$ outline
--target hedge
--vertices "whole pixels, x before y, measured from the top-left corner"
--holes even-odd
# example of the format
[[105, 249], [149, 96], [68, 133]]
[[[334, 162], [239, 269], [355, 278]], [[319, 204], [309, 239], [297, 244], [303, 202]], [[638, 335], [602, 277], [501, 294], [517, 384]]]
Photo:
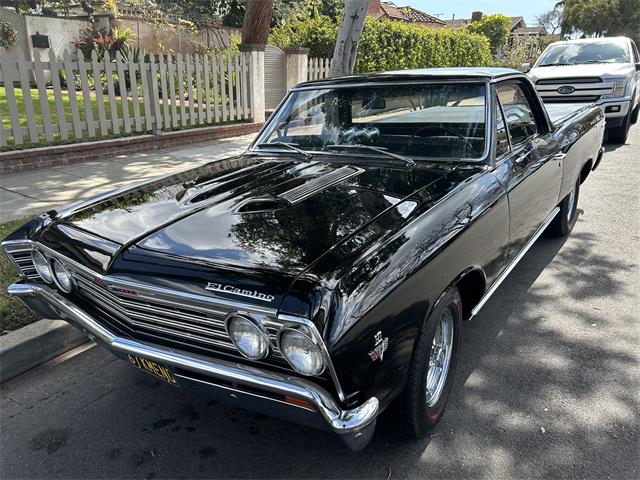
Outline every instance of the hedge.
[[[355, 73], [434, 67], [473, 66], [486, 66], [491, 64], [492, 59], [489, 41], [485, 36], [472, 33], [465, 29], [433, 29], [407, 23], [383, 19], [377, 20], [367, 18], [356, 58]], [[310, 48], [310, 57], [332, 57], [337, 30], [337, 25], [324, 16], [301, 21], [291, 22], [274, 28], [270, 37], [270, 42], [281, 48], [306, 46]]]

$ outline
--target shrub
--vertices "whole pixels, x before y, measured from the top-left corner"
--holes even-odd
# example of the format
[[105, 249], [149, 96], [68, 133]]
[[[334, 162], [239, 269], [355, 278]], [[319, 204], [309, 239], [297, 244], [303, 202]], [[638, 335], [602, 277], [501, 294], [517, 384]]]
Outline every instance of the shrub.
[[495, 14], [491, 15], [484, 15], [479, 21], [473, 22], [467, 27], [470, 32], [480, 34], [486, 36], [489, 40], [492, 49], [495, 53], [506, 42], [511, 30], [511, 19], [505, 15], [499, 14]]
[[[384, 19], [378, 20], [367, 18], [357, 54], [355, 69], [356, 73], [429, 67], [474, 66], [485, 66], [491, 64], [491, 55], [489, 43], [486, 37], [463, 30], [445, 29], [432, 29], [416, 25]], [[302, 21], [293, 21], [274, 28], [269, 39], [271, 43], [283, 49], [289, 47], [310, 47], [310, 57], [332, 57], [338, 26], [327, 17], [320, 16]]]
[[483, 36], [471, 33], [465, 30], [445, 29], [432, 29], [389, 20], [377, 20], [367, 19], [359, 47], [355, 68], [355, 72], [367, 72], [419, 68], [465, 66], [485, 66], [491, 63], [491, 55], [488, 40]]
[[332, 57], [338, 29], [338, 25], [327, 16], [318, 15], [302, 20], [295, 20], [283, 23], [273, 28], [269, 37], [269, 43], [274, 45], [284, 50], [290, 47], [306, 47], [310, 49], [309, 57]]

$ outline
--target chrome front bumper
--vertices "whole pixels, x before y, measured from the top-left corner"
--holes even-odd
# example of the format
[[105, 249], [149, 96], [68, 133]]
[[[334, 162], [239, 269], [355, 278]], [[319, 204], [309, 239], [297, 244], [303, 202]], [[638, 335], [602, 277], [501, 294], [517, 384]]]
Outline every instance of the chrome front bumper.
[[[28, 306], [37, 311], [42, 311], [43, 303], [61, 318], [83, 330], [97, 343], [103, 345], [119, 357], [124, 359], [129, 353], [175, 368], [177, 378], [191, 380], [197, 384], [204, 384], [217, 393], [218, 398], [236, 406], [254, 409], [316, 427], [325, 427], [339, 435], [352, 450], [360, 450], [368, 444], [373, 434], [380, 405], [376, 397], [372, 397], [356, 408], [343, 410], [326, 390], [307, 380], [296, 377], [263, 370], [241, 364], [173, 350], [168, 348], [151, 345], [115, 335], [103, 326], [90, 315], [49, 287], [40, 284], [18, 283], [8, 287], [8, 293], [21, 299]], [[286, 402], [285, 397], [301, 400], [302, 406]], [[312, 406], [315, 410], [305, 406], [304, 402]]]

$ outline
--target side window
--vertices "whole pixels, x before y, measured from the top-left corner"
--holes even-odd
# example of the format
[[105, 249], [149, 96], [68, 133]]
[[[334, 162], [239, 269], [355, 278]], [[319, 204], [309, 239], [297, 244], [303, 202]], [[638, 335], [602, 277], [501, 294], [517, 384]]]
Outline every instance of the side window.
[[640, 53], [638, 52], [637, 45], [632, 40], [632, 47], [633, 53], [635, 58], [634, 63], [640, 63]]
[[538, 131], [533, 112], [531, 107], [521, 86], [516, 83], [511, 83], [498, 86], [497, 90], [499, 99], [505, 114], [510, 135], [513, 146], [519, 145], [535, 135]]
[[496, 158], [497, 158], [509, 152], [510, 149], [509, 144], [508, 136], [503, 113], [497, 101], [496, 104]]

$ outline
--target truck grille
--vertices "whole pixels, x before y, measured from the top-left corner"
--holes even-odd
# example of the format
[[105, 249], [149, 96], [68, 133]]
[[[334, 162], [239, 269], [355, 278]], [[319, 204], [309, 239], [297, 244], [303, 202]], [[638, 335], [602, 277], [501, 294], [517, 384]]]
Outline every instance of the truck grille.
[[[195, 345], [210, 351], [225, 353], [242, 358], [226, 332], [224, 320], [227, 314], [232, 310], [227, 307], [203, 306], [195, 304], [187, 304], [180, 298], [153, 298], [142, 291], [135, 291], [122, 288], [111, 288], [107, 285], [102, 285], [100, 280], [89, 276], [76, 270], [74, 274], [79, 294], [119, 323], [120, 327], [134, 337], [141, 336], [151, 336], [157, 339], [189, 346]], [[272, 354], [262, 362], [290, 370], [292, 370], [277, 348], [276, 343], [276, 335], [279, 327], [275, 322], [271, 325], [266, 322], [271, 342]]]
[[[596, 77], [585, 77], [583, 78], [567, 78], [545, 79], [536, 81], [536, 88], [543, 101], [547, 103], [589, 103], [597, 101], [604, 95], [611, 95], [613, 91], [613, 84], [610, 82], [605, 82], [602, 78]], [[569, 93], [559, 93], [564, 86], [574, 90]]]

